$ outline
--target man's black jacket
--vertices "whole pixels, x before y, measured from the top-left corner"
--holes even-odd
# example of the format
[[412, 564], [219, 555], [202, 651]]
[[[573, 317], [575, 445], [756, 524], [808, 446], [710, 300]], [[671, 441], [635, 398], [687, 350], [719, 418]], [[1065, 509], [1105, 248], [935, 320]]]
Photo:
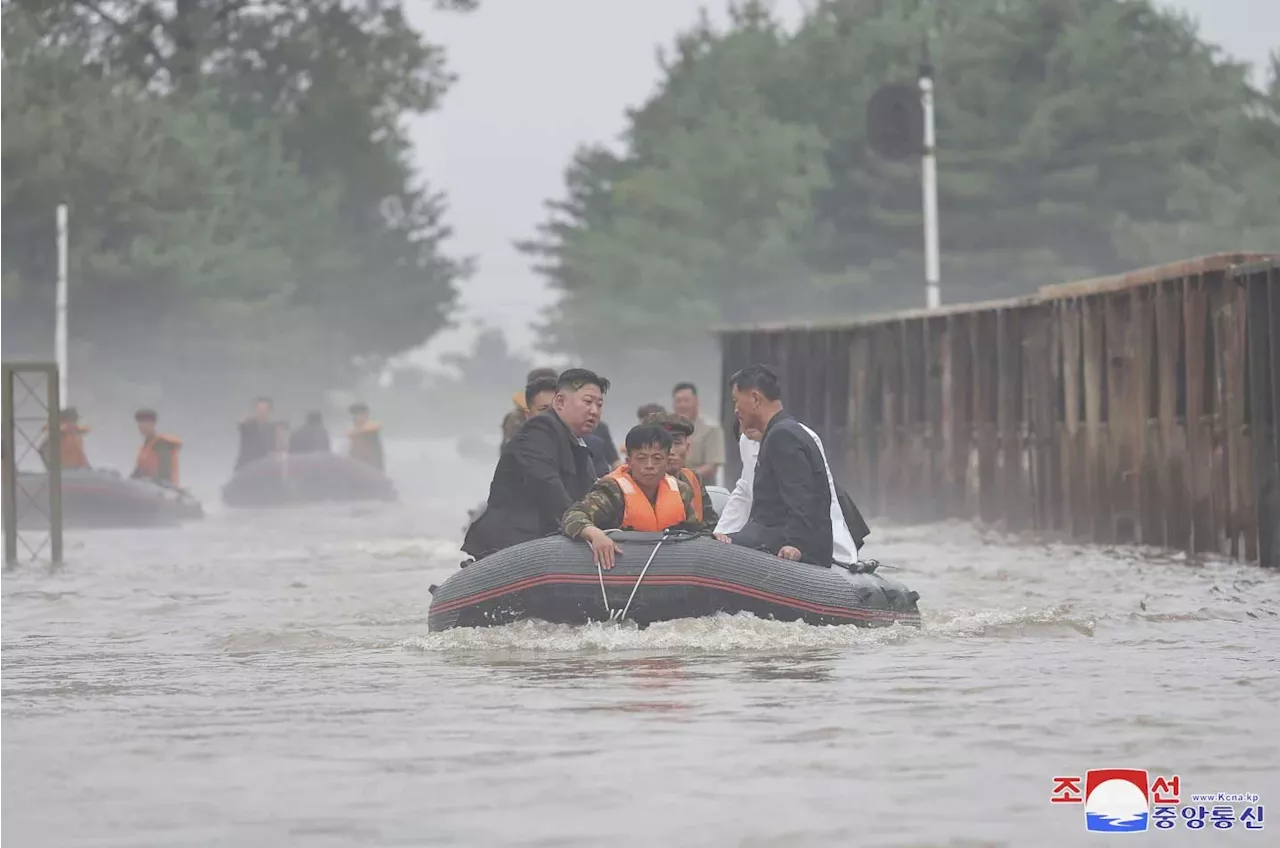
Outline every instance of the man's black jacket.
[[276, 448], [276, 426], [272, 421], [264, 422], [249, 418], [238, 423], [239, 439], [239, 447], [235, 466], [236, 470], [249, 463], [271, 454]]
[[792, 415], [784, 410], [773, 417], [764, 431], [754, 477], [752, 506], [746, 527], [731, 536], [735, 543], [760, 548], [776, 555], [782, 547], [789, 546], [800, 549], [802, 561], [822, 565], [830, 565], [833, 553], [833, 531], [831, 521], [831, 494], [821, 450]]
[[569, 430], [554, 411], [547, 411], [525, 421], [514, 438], [502, 448], [484, 511], [469, 528], [462, 547], [465, 552], [478, 559], [500, 549], [556, 532], [564, 512], [587, 493], [596, 478], [590, 451]]

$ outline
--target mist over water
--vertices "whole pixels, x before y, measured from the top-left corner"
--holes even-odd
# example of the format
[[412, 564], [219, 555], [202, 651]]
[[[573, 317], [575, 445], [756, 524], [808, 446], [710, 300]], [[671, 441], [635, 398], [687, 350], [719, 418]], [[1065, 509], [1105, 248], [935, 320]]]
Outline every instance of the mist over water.
[[[895, 528], [875, 521], [866, 553], [902, 568], [894, 574], [922, 594], [923, 629], [822, 628], [730, 617], [632, 627], [560, 627], [530, 622], [496, 629], [428, 633], [429, 586], [454, 573], [465, 512], [484, 497], [492, 464], [462, 459], [452, 440], [389, 440], [388, 465], [404, 496], [401, 504], [316, 507], [248, 514], [216, 505], [217, 473], [194, 480], [211, 513], [204, 522], [177, 529], [72, 533], [64, 568], [22, 567], [3, 576], [3, 836], [17, 845], [674, 845], [812, 846], [1077, 845], [1085, 840], [1083, 810], [1048, 803], [1052, 776], [1117, 765], [1180, 773], [1184, 793], [1232, 790], [1278, 798], [1280, 579], [1231, 561], [1194, 563], [1148, 551], [1020, 542], [958, 524]], [[1160, 837], [1171, 845], [1193, 839], [1181, 830]]]

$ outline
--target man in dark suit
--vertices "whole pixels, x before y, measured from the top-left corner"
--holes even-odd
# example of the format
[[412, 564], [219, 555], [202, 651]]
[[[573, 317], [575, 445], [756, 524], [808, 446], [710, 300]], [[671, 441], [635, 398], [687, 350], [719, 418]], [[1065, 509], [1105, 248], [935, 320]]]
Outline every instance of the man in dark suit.
[[560, 520], [566, 510], [585, 495], [597, 477], [591, 453], [583, 438], [593, 432], [600, 422], [604, 398], [610, 381], [586, 369], [574, 368], [559, 374], [553, 408], [526, 420], [515, 436], [503, 447], [484, 510], [468, 529], [462, 549], [476, 559], [516, 544], [558, 532]]
[[728, 535], [716, 534], [720, 540], [770, 552], [784, 559], [828, 566], [835, 560], [849, 566], [856, 560], [857, 546], [844, 519], [836, 488], [817, 435], [783, 408], [778, 377], [764, 365], [754, 365], [737, 372], [731, 379], [735, 413], [743, 429], [754, 429], [763, 433], [755, 471], [750, 513], [744, 528]]

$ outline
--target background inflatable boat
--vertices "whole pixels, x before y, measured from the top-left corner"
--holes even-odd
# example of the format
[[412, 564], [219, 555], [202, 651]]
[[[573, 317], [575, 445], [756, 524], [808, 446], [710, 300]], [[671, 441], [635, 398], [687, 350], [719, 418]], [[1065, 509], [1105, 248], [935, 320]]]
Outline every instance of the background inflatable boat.
[[[63, 523], [65, 527], [129, 527], [173, 525], [203, 518], [203, 509], [199, 501], [186, 491], [148, 481], [127, 478], [110, 469], [75, 469], [62, 471], [62, 497]], [[18, 475], [19, 499], [30, 498], [29, 503], [42, 504], [47, 502], [48, 475], [44, 474], [24, 473]], [[21, 509], [22, 526], [35, 528], [47, 524], [46, 516], [33, 509]]]
[[222, 501], [230, 507], [258, 507], [333, 501], [396, 500], [397, 494], [393, 481], [377, 469], [346, 457], [330, 453], [275, 454], [244, 465], [222, 489]]
[[428, 619], [429, 631], [500, 625], [528, 618], [573, 625], [610, 619], [610, 612], [624, 610], [635, 589], [626, 617], [641, 623], [746, 611], [758, 617], [823, 625], [848, 624], [871, 627], [899, 624], [919, 625], [918, 594], [895, 580], [879, 575], [791, 562], [766, 554], [702, 537], [678, 536], [665, 539], [659, 534], [614, 533], [624, 552], [612, 570], [599, 574], [587, 544], [556, 535], [530, 541], [499, 552], [467, 566], [434, 588]]

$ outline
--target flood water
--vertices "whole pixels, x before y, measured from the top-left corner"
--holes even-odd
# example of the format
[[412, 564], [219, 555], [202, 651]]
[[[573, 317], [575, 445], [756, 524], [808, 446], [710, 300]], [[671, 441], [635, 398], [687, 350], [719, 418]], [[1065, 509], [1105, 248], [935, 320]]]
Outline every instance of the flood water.
[[1123, 842], [1272, 844], [1280, 819], [1280, 575], [1229, 562], [1194, 563], [1149, 552], [1019, 543], [958, 524], [896, 529], [875, 523], [865, 554], [902, 567], [895, 575], [922, 594], [923, 629], [816, 628], [735, 617], [655, 625], [646, 631], [603, 625], [577, 629], [530, 624], [480, 631], [427, 633], [428, 586], [455, 571], [464, 513], [485, 491], [486, 471], [448, 465], [448, 446], [397, 446], [391, 453], [405, 497], [403, 504], [305, 509], [250, 516], [218, 508], [216, 479], [200, 489], [211, 514], [203, 523], [178, 529], [70, 534], [64, 568], [20, 567], [3, 577], [3, 838], [7, 846], [678, 846], [936, 846], [1096, 844], [1079, 805], [1050, 804], [1053, 777], [1108, 767], [1132, 767], [1181, 776], [1182, 792], [1252, 792], [1276, 806], [1265, 831], [1151, 832]]

